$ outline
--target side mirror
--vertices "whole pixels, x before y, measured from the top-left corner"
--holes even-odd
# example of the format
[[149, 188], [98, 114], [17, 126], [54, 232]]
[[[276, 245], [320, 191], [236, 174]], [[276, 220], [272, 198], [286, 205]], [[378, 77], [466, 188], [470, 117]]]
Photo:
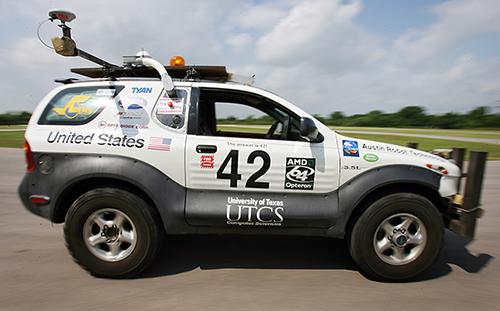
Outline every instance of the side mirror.
[[301, 136], [308, 138], [310, 142], [317, 142], [321, 140], [319, 139], [321, 136], [318, 131], [317, 127], [312, 119], [306, 117], [302, 117], [300, 123], [300, 132]]

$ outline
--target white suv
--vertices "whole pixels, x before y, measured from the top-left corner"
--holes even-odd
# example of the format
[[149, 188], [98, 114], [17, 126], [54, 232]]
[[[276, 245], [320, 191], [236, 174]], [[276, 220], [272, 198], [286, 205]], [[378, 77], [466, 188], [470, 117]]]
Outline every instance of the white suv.
[[[56, 223], [65, 223], [64, 232], [69, 250], [78, 263], [94, 275], [104, 277], [130, 277], [145, 269], [158, 251], [164, 234], [251, 234], [324, 236], [347, 239], [352, 256], [364, 274], [374, 279], [403, 280], [419, 275], [434, 262], [441, 248], [444, 228], [454, 219], [459, 219], [459, 211], [452, 203], [460, 176], [460, 169], [448, 160], [410, 148], [342, 136], [281, 97], [267, 91], [246, 85], [229, 82], [225, 67], [165, 67], [173, 80], [172, 90], [168, 92], [155, 70], [149, 67], [120, 68], [108, 72], [98, 69], [78, 69], [73, 71], [96, 79], [79, 82], [69, 80], [49, 93], [35, 109], [26, 131], [26, 155], [28, 170], [19, 189], [21, 199], [29, 210]], [[237, 113], [252, 111], [264, 124], [260, 126], [224, 123], [224, 111]]]

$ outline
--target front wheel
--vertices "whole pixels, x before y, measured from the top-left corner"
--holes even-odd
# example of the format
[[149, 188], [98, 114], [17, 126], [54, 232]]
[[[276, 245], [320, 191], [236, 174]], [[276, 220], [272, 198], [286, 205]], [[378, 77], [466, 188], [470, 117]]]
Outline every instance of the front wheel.
[[413, 193], [396, 193], [381, 198], [371, 204], [355, 223], [350, 236], [350, 251], [353, 258], [363, 272], [369, 277], [377, 280], [402, 281], [412, 278], [428, 269], [438, 256], [441, 249], [444, 231], [444, 225], [440, 214], [432, 203], [424, 197]]
[[80, 196], [73, 204], [67, 213], [64, 228], [66, 243], [69, 250], [75, 261], [92, 274], [99, 277], [120, 278], [133, 276], [145, 269], [155, 256], [159, 249], [163, 232], [157, 216], [153, 208], [141, 198], [134, 194], [120, 189], [108, 188], [102, 188], [89, 191]]

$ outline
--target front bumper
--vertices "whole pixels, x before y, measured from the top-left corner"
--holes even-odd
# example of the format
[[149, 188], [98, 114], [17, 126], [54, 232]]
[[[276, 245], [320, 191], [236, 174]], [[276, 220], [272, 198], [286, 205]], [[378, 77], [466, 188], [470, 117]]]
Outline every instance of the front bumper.
[[465, 152], [465, 148], [454, 148], [450, 155], [453, 159], [459, 169], [460, 174], [457, 190], [461, 190], [460, 183], [461, 178], [465, 177], [465, 185], [463, 195], [455, 194], [451, 197], [449, 207], [445, 215], [446, 224], [449, 229], [466, 238], [474, 238], [477, 219], [483, 216], [484, 211], [481, 207], [480, 200], [487, 158], [487, 152], [470, 151], [469, 161], [466, 173], [463, 173], [462, 169], [464, 166]]
[[477, 219], [482, 217], [484, 214], [484, 210], [478, 206], [470, 210], [462, 208], [463, 202], [463, 196], [457, 194], [453, 196], [446, 214], [447, 218], [447, 227], [452, 231], [464, 237], [469, 238], [474, 238]]

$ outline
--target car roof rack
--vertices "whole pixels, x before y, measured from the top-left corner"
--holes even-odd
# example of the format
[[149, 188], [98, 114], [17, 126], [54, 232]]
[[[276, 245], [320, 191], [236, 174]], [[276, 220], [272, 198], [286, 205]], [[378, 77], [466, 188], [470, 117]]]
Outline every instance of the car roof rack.
[[[139, 66], [128, 66], [126, 67], [122, 67], [106, 68], [102, 67], [86, 68], [72, 68], [71, 72], [91, 78], [123, 78], [127, 77], [140, 78], [160, 78], [158, 71], [151, 67]], [[231, 74], [228, 73], [225, 66], [164, 66], [171, 78], [189, 80], [206, 80], [220, 82], [228, 82], [231, 78]]]

